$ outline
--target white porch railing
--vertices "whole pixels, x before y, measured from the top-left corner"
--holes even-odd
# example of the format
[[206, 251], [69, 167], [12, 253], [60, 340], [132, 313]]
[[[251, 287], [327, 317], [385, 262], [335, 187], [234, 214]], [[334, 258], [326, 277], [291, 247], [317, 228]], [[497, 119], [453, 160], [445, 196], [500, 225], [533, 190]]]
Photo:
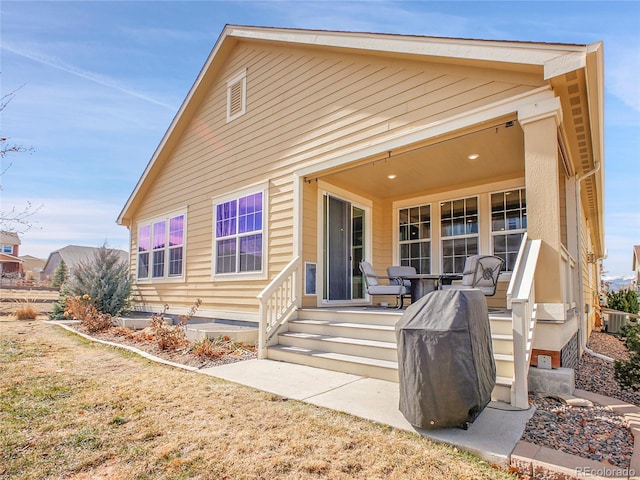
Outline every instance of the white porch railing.
[[536, 309], [534, 285], [535, 272], [541, 244], [541, 240], [529, 240], [525, 232], [507, 291], [507, 306], [512, 312], [512, 321], [514, 356], [514, 379], [511, 390], [511, 403], [514, 407], [525, 409], [529, 408], [528, 397], [528, 372], [533, 342], [536, 318]]
[[298, 307], [301, 270], [301, 257], [298, 256], [289, 263], [267, 286], [257, 297], [260, 302], [260, 316], [258, 350], [259, 358], [265, 358], [267, 346], [280, 329], [291, 317]]

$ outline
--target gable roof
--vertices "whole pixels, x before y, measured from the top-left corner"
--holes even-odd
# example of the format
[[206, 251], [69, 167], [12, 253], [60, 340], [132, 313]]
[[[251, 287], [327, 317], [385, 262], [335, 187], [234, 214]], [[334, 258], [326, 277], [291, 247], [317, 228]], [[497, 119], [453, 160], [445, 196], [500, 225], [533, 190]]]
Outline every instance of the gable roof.
[[[602, 48], [601, 42], [589, 45], [483, 40], [371, 33], [348, 32], [226, 25], [194, 83], [150, 160], [117, 219], [117, 224], [130, 226], [133, 215], [144, 193], [171, 152], [198, 108], [199, 103], [215, 80], [217, 74], [229, 53], [238, 42], [243, 41], [284, 44], [337, 51], [418, 59], [462, 65], [492, 66], [507, 70], [530, 72], [537, 72], [546, 80], [592, 65], [588, 70], [596, 72], [588, 80], [601, 82]], [[593, 96], [599, 94], [601, 86], [595, 86], [591, 91]], [[602, 118], [599, 113], [595, 120], [599, 129]]]
[[[70, 269], [76, 266], [80, 263], [88, 260], [93, 259], [94, 254], [100, 249], [96, 247], [92, 247], [69, 245], [51, 253], [45, 263], [44, 270], [46, 270], [50, 263], [55, 260], [55, 256], [59, 256], [64, 261], [68, 269]], [[127, 252], [123, 250], [115, 250], [123, 261], [129, 262], [129, 256]]]
[[0, 231], [0, 244], [7, 245], [20, 245], [21, 241], [17, 233], [13, 232], [2, 231], [1, 233]]

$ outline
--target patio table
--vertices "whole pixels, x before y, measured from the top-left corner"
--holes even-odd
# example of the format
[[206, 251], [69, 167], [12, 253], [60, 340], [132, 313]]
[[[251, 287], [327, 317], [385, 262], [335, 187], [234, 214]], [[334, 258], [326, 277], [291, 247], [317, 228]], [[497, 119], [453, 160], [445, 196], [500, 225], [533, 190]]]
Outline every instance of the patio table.
[[434, 274], [416, 274], [414, 275], [402, 276], [402, 278], [411, 281], [411, 303], [415, 302], [425, 295], [437, 289], [440, 275]]
[[414, 303], [428, 293], [439, 289], [440, 284], [450, 284], [454, 280], [460, 279], [461, 275], [445, 274], [416, 274], [414, 275], [404, 275], [400, 278], [408, 280], [411, 282], [411, 302]]

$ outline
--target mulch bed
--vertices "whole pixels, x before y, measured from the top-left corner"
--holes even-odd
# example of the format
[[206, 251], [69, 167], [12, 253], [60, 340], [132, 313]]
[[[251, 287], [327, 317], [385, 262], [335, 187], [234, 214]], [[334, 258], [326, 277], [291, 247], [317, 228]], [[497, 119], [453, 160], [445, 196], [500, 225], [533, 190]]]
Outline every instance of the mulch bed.
[[80, 324], [73, 324], [73, 328], [83, 333], [99, 339], [125, 345], [131, 346], [168, 361], [197, 368], [205, 368], [257, 358], [257, 350], [250, 346], [243, 347], [236, 343], [230, 341], [221, 343], [221, 351], [219, 356], [207, 357], [193, 353], [190, 343], [184, 347], [174, 350], [161, 350], [151, 335], [144, 331], [133, 331], [120, 327], [116, 327], [98, 332], [89, 332]]
[[[527, 426], [521, 440], [623, 468], [628, 468], [633, 450], [634, 439], [623, 417], [615, 414], [608, 408], [596, 405], [589, 407], [569, 406], [556, 398], [530, 394], [530, 401], [537, 409]], [[621, 389], [614, 377], [614, 369], [612, 363], [585, 353], [581, 359], [576, 370], [576, 388], [618, 399], [640, 406], [640, 393]], [[587, 346], [595, 352], [617, 359], [628, 359], [628, 351], [621, 340], [610, 334], [599, 332], [593, 332]]]

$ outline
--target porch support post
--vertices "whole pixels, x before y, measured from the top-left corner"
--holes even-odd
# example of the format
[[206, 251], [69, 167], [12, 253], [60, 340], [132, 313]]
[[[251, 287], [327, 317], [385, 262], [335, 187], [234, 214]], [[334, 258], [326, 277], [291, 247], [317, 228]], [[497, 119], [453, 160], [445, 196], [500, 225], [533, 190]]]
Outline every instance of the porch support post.
[[562, 304], [561, 257], [560, 199], [559, 189], [558, 127], [562, 120], [561, 103], [556, 96], [530, 104], [524, 105], [518, 110], [518, 120], [524, 132], [525, 182], [527, 201], [527, 232], [530, 239], [541, 239], [542, 242], [537, 271], [541, 273], [535, 280], [536, 302]]

